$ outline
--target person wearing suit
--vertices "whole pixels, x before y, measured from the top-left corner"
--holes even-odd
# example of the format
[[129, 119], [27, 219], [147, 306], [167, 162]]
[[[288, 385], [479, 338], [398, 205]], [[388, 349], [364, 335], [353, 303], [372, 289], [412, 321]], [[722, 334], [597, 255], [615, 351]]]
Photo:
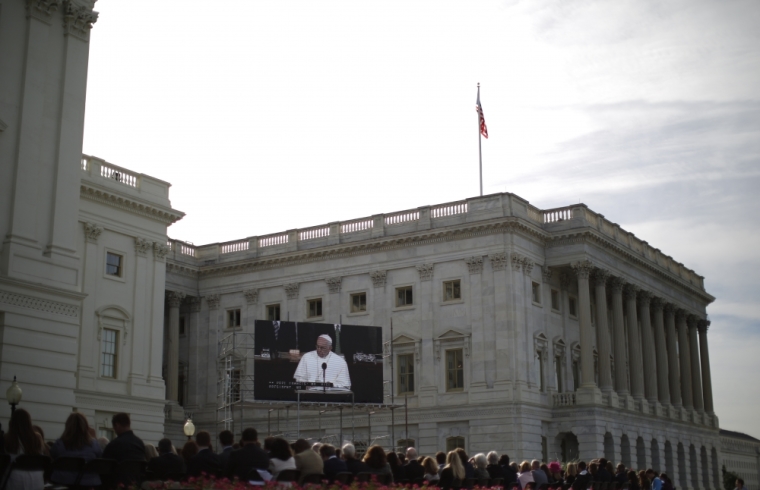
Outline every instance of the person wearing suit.
[[[145, 461], [145, 447], [143, 441], [132, 432], [131, 427], [131, 421], [129, 415], [125, 413], [118, 413], [112, 416], [112, 426], [114, 431], [118, 436], [104, 448], [102, 457], [105, 459], [114, 459], [119, 463], [125, 461]], [[117, 486], [121, 484], [128, 487], [132, 482], [140, 480], [140, 475], [133, 474], [128, 472], [120, 471], [117, 465], [117, 468], [112, 475], [103, 482], [105, 486]]]
[[369, 472], [370, 470], [369, 466], [355, 457], [356, 453], [355, 445], [347, 443], [342, 446], [341, 454], [346, 464], [347, 471], [355, 475], [362, 472]]
[[211, 444], [211, 435], [206, 431], [200, 431], [196, 436], [196, 442], [199, 447], [198, 453], [190, 458], [188, 462], [188, 475], [195, 477], [201, 476], [204, 473], [209, 476], [214, 477], [218, 476], [221, 471], [219, 457], [213, 450]]
[[225, 430], [220, 432], [218, 437], [222, 450], [218, 455], [220, 464], [220, 469], [223, 470], [226, 468], [227, 463], [229, 459], [229, 456], [233, 449], [234, 440], [234, 436], [231, 431]]
[[323, 461], [323, 472], [330, 483], [334, 482], [337, 473], [348, 471], [346, 462], [336, 457], [336, 448], [329, 444], [325, 444], [320, 447], [320, 455]]
[[316, 474], [323, 474], [324, 464], [322, 459], [319, 454], [312, 450], [310, 445], [305, 439], [298, 439], [294, 445], [296, 468], [300, 472], [301, 482], [305, 476]]
[[242, 448], [235, 450], [230, 453], [228, 462], [224, 471], [225, 476], [230, 479], [237, 478], [242, 481], [249, 481], [253, 478], [258, 480], [251, 470], [268, 470], [269, 466], [269, 458], [266, 453], [260, 446], [256, 429], [248, 428], [242, 432]]
[[150, 459], [147, 466], [147, 470], [152, 478], [164, 480], [170, 475], [184, 475], [186, 472], [185, 464], [182, 457], [172, 452], [172, 442], [167, 437], [159, 441], [158, 446], [159, 456]]
[[406, 453], [407, 463], [404, 465], [406, 478], [410, 481], [413, 482], [424, 477], [425, 472], [417, 458], [418, 458], [417, 450], [413, 447], [408, 447]]
[[257, 321], [254, 330], [254, 335], [255, 347], [254, 351], [255, 355], [261, 355], [262, 349], [268, 349], [273, 359], [277, 359], [276, 352], [287, 352], [292, 349], [298, 349], [298, 343], [295, 323], [276, 321]]

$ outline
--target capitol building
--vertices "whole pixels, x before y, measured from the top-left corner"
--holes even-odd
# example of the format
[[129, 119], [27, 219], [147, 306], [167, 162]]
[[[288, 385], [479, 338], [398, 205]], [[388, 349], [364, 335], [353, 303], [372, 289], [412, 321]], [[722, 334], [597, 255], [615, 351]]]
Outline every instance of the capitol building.
[[[651, 467], [669, 474], [679, 489], [721, 489], [721, 467], [741, 475], [750, 489], [758, 489], [760, 441], [744, 434], [721, 430], [713, 401], [707, 307], [713, 300], [701, 275], [582, 204], [541, 210], [519, 195], [501, 193], [249, 237], [230, 242], [197, 245], [169, 238], [168, 227], [185, 216], [169, 200], [170, 183], [82, 153], [90, 30], [97, 19], [92, 0], [6, 0], [0, 26], [0, 210], [0, 396], [16, 375], [23, 390], [22, 405], [51, 438], [58, 436], [70, 411], [82, 412], [102, 436], [112, 437], [111, 415], [126, 410], [139, 437], [154, 443], [165, 435], [181, 444], [183, 422], [190, 415], [196, 426], [212, 433], [255, 426], [261, 433], [339, 442], [346, 439], [392, 447], [414, 445], [423, 454], [462, 446], [469, 453], [497, 450], [513, 459], [574, 460], [601, 457], [638, 468]], [[298, 404], [257, 399], [252, 387], [254, 320], [381, 326], [383, 344], [376, 354], [383, 367], [383, 403], [354, 406], [332, 402]]]

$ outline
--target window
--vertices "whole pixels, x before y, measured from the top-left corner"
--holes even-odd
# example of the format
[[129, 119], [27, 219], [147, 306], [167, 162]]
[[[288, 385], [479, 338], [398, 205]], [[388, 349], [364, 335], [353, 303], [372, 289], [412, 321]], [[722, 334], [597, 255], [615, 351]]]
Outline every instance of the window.
[[177, 402], [184, 407], [185, 404], [185, 376], [183, 372], [183, 368], [184, 367], [180, 366], [180, 372], [178, 376], [178, 398]]
[[562, 356], [555, 356], [555, 372], [557, 392], [561, 393], [564, 391], [563, 383], [562, 370]]
[[266, 306], [266, 319], [270, 321], [280, 321], [280, 304], [271, 304]]
[[123, 273], [123, 256], [110, 252], [106, 252], [106, 274], [117, 277], [122, 277]]
[[185, 317], [180, 317], [179, 320], [179, 333], [180, 335], [184, 335], [185, 333], [186, 321]]
[[444, 302], [448, 301], [461, 300], [461, 291], [460, 280], [453, 280], [451, 281], [445, 281], [443, 284], [443, 300]]
[[98, 437], [104, 437], [110, 441], [114, 439], [115, 437], [115, 433], [112, 428], [103, 427], [99, 427], [98, 430]]
[[537, 304], [541, 304], [540, 284], [535, 282], [532, 282], [532, 299], [533, 303]]
[[366, 312], [366, 293], [362, 292], [362, 293], [351, 294], [351, 313]]
[[580, 371], [579, 360], [573, 358], [572, 365], [573, 381], [574, 386], [573, 387], [574, 391], [578, 390], [580, 386]]
[[398, 355], [398, 394], [401, 395], [407, 393], [414, 394], [414, 354], [405, 354], [403, 355]]
[[559, 291], [552, 289], [551, 292], [551, 306], [552, 310], [560, 312], [559, 311], [561, 310], [560, 303], [560, 298]]
[[465, 449], [465, 441], [464, 437], [459, 436], [457, 437], [448, 437], [446, 440], [446, 449], [447, 453], [456, 449], [459, 448]]
[[415, 442], [415, 440], [411, 439], [402, 439], [397, 441], [397, 447], [400, 451], [405, 452], [407, 448], [412, 447], [416, 447]]
[[413, 295], [411, 286], [402, 287], [396, 288], [396, 307], [410, 306], [413, 305]]
[[447, 378], [446, 391], [462, 391], [464, 386], [463, 365], [463, 349], [446, 350], [446, 370]]
[[545, 375], [545, 351], [540, 350], [536, 353], [537, 355], [536, 357], [538, 364], [539, 388], [541, 392], [546, 392]]
[[308, 313], [307, 318], [322, 317], [322, 298], [308, 300]]
[[576, 298], [571, 296], [569, 298], [569, 315], [572, 317], [576, 318], [577, 316], [576, 302]]
[[227, 328], [239, 327], [241, 323], [240, 322], [240, 309], [232, 309], [227, 311]]
[[108, 329], [103, 329], [101, 335], [101, 373], [100, 371], [101, 377], [116, 378], [117, 345], [118, 332], [116, 330]]

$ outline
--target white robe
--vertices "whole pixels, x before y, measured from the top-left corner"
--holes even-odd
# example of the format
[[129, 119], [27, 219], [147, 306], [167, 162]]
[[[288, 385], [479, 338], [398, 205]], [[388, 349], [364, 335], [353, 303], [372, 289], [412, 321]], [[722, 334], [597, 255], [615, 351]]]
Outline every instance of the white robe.
[[351, 383], [346, 362], [343, 358], [331, 352], [324, 358], [319, 357], [317, 351], [311, 351], [302, 356], [294, 375], [295, 380], [301, 382], [323, 382], [323, 375], [322, 364], [327, 363], [324, 381], [333, 383], [334, 387], [350, 389]]

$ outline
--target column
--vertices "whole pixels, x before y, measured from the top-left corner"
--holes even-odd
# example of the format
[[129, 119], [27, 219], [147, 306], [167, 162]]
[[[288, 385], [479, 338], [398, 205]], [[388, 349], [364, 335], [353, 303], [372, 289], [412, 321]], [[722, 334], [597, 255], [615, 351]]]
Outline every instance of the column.
[[190, 359], [188, 365], [188, 405], [197, 406], [203, 404], [203, 392], [202, 383], [211, 381], [206, 379], [206, 373], [203, 368], [206, 364], [201, 360], [206, 356], [203, 356], [202, 341], [200, 323], [201, 297], [190, 297], [190, 313], [186, 326], [186, 332], [189, 344], [189, 351]]
[[655, 344], [651, 325], [650, 304], [652, 297], [650, 292], [642, 290], [638, 295], [641, 311], [641, 329], [642, 351], [644, 370], [645, 383], [644, 383], [646, 399], [651, 403], [657, 402], [657, 382], [656, 375], [657, 369], [655, 351]]
[[678, 331], [678, 338], [679, 356], [681, 375], [681, 391], [683, 407], [689, 410], [693, 409], [692, 387], [691, 374], [691, 361], [686, 320], [686, 315], [684, 311], [679, 309], [676, 314], [676, 324]]
[[510, 308], [514, 307], [509, 300], [511, 296], [510, 285], [506, 271], [508, 258], [505, 252], [488, 255], [492, 270], [494, 290], [494, 332], [496, 336], [495, 345], [496, 352], [495, 363], [495, 374], [496, 378], [495, 385], [504, 387], [503, 391], [499, 393], [500, 397], [507, 394], [506, 387], [513, 380], [512, 369], [512, 361], [509, 351], [511, 344], [511, 338], [507, 320], [510, 316]]
[[698, 318], [694, 315], [688, 315], [687, 321], [689, 337], [690, 355], [692, 370], [691, 369], [692, 389], [692, 399], [695, 410], [702, 412], [704, 411], [704, 406], [702, 392], [702, 383], [700, 369], [699, 348], [697, 336], [697, 322]]
[[615, 385], [617, 393], [622, 397], [628, 396], [629, 392], [626, 371], [626, 345], [624, 323], [624, 316], [622, 292], [625, 282], [619, 277], [611, 277], [610, 284], [612, 295], [613, 319], [614, 342], [615, 376]]
[[639, 289], [635, 285], [627, 284], [624, 290], [626, 300], [628, 335], [629, 367], [631, 386], [631, 393], [635, 400], [640, 400], [644, 397], [642, 356], [641, 355], [641, 338], [639, 333], [637, 311], [637, 296]]
[[169, 339], [167, 369], [167, 378], [168, 397], [170, 401], [178, 401], [178, 380], [179, 358], [179, 308], [185, 294], [181, 292], [171, 291], [168, 293], [169, 311]]
[[607, 307], [606, 282], [609, 276], [609, 271], [601, 269], [597, 269], [594, 273], [595, 296], [596, 302], [596, 317], [597, 347], [599, 359], [599, 386], [602, 392], [610, 392], [613, 388], [611, 373], [610, 354], [610, 344]]
[[654, 336], [657, 372], [657, 389], [659, 402], [664, 405], [670, 404], [670, 392], [668, 374], [669, 369], [668, 360], [667, 344], [665, 334], [663, 311], [664, 304], [661, 298], [654, 297], [651, 303], [651, 308], [654, 314]]
[[576, 263], [572, 266], [576, 273], [578, 284], [578, 292], [580, 335], [581, 361], [581, 389], [593, 390], [596, 386], [594, 376], [593, 349], [593, 332], [591, 324], [591, 308], [590, 299], [589, 278], [593, 268], [592, 264], [588, 261], [585, 261]]
[[707, 337], [707, 332], [710, 322], [700, 319], [697, 324], [699, 336], [699, 340], [701, 364], [704, 402], [704, 410], [710, 414], [714, 414], [713, 397], [712, 392], [710, 367], [708, 346]]
[[471, 366], [471, 389], [486, 388], [486, 375], [485, 368], [486, 350], [490, 345], [487, 346], [486, 333], [484, 329], [483, 312], [483, 290], [482, 283], [483, 261], [482, 257], [470, 257], [464, 260], [468, 265], [469, 277], [470, 313], [472, 333], [472, 355], [470, 360]]
[[668, 359], [668, 378], [670, 389], [670, 397], [671, 403], [675, 408], [680, 408], [682, 404], [679, 361], [677, 347], [677, 336], [675, 324], [675, 306], [669, 303], [664, 306], [664, 312], [667, 336], [666, 336]]

